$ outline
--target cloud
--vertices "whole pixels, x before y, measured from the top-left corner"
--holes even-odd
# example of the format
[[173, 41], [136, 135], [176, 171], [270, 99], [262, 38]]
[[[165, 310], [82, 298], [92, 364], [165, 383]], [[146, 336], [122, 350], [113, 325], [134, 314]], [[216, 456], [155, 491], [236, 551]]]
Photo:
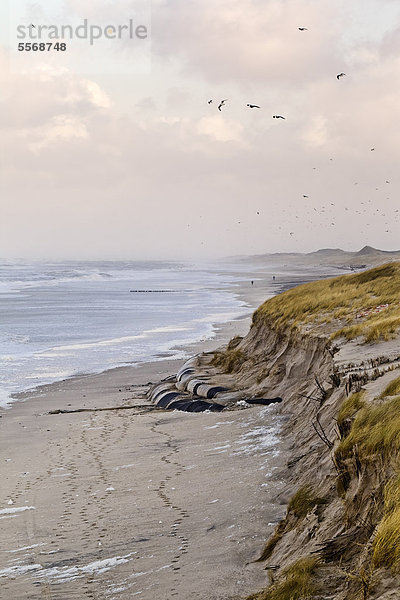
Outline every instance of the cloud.
[[28, 72], [10, 72], [6, 69], [5, 58], [0, 73], [0, 81], [5, 93], [0, 101], [2, 108], [0, 115], [0, 125], [6, 129], [10, 128], [29, 127], [36, 128], [57, 117], [66, 113], [72, 114], [76, 113], [81, 116], [90, 115], [97, 111], [110, 108], [112, 102], [107, 95], [96, 82], [75, 75], [67, 69], [55, 67], [44, 63], [40, 63]]
[[224, 118], [220, 116], [212, 116], [210, 117], [204, 117], [199, 120], [196, 129], [198, 134], [208, 136], [218, 141], [223, 142], [235, 141], [237, 142], [242, 141], [243, 125], [239, 122]]
[[46, 146], [60, 141], [64, 142], [75, 138], [80, 139], [88, 139], [88, 132], [85, 123], [72, 115], [59, 115], [54, 117], [43, 127], [37, 130], [24, 130], [19, 133], [28, 141], [28, 146], [33, 152], [37, 153]]
[[319, 148], [317, 147], [325, 146], [329, 139], [328, 124], [328, 120], [326, 116], [320, 114], [313, 117], [312, 118], [303, 134], [303, 138], [306, 144], [312, 147]]
[[[136, 257], [231, 254], [287, 250], [311, 250], [319, 246], [397, 245], [399, 229], [394, 215], [398, 194], [398, 142], [395, 124], [400, 118], [400, 72], [395, 40], [389, 32], [378, 39], [356, 34], [354, 21], [347, 25], [344, 1], [334, 5], [326, 0], [318, 4], [297, 0], [199, 2], [195, 0], [158, 0], [154, 12], [154, 56], [152, 76], [101, 77], [80, 75], [55, 64], [40, 64], [26, 72], [7, 72], [5, 52], [0, 53], [0, 83], [5, 93], [0, 101], [0, 137], [7, 150], [2, 161], [2, 215], [0, 249], [2, 255]], [[217, 111], [217, 100], [230, 98], [222, 112]], [[245, 108], [248, 101], [261, 105], [258, 111]], [[340, 69], [348, 74], [339, 81], [335, 78]], [[287, 116], [285, 121], [271, 119], [277, 113]], [[297, 31], [303, 25], [310, 29], [306, 32]]]
[[[259, 0], [222, 0], [217, 3], [207, 0], [201, 3], [185, 0], [175, 0], [172, 11], [171, 2], [163, 2], [154, 8], [153, 29], [153, 49], [165, 55], [179, 55], [187, 73], [195, 70], [210, 82], [235, 82], [261, 84], [290, 81], [298, 83], [328, 74], [346, 63], [337, 43], [342, 25], [337, 4], [333, 5], [327, 0], [320, 0], [317, 12], [312, 3], [306, 0], [271, 0], [267, 2]], [[310, 31], [300, 32], [298, 26], [306, 26]]]

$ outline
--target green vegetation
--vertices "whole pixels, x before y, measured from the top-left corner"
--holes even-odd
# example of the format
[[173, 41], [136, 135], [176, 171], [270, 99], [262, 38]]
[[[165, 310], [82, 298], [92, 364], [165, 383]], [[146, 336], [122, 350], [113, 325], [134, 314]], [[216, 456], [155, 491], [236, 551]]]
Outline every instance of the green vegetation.
[[[340, 438], [343, 439], [349, 434], [352, 426], [352, 420], [360, 409], [364, 407], [365, 404], [364, 399], [365, 391], [361, 391], [353, 394], [344, 401], [342, 405], [337, 418], [337, 422]], [[346, 485], [349, 483], [347, 471], [345, 469], [342, 473], [343, 480], [337, 480], [337, 490], [340, 496], [342, 496], [346, 489]], [[340, 456], [340, 452], [336, 457]]]
[[286, 516], [277, 526], [274, 533], [268, 540], [264, 548], [262, 553], [257, 562], [263, 561], [269, 558], [273, 552], [276, 546], [283, 536], [285, 532], [292, 530], [298, 522], [304, 519], [316, 506], [320, 506], [326, 504], [326, 500], [316, 495], [311, 486], [306, 485], [301, 487], [292, 497], [288, 505]]
[[378, 527], [374, 542], [373, 557], [373, 565], [376, 567], [386, 566], [392, 568], [395, 572], [400, 572], [400, 475], [399, 473], [386, 484], [385, 489], [384, 516]]
[[[379, 523], [373, 545], [372, 567], [388, 567], [400, 573], [400, 421], [400, 395], [394, 396], [399, 390], [400, 382], [400, 376], [389, 384], [378, 399], [371, 404], [365, 405], [362, 394], [355, 394], [345, 402], [339, 414], [343, 419], [355, 409], [358, 409], [353, 424], [337, 449], [335, 455], [338, 464], [343, 466], [345, 460], [356, 455], [358, 460], [366, 464], [373, 465], [375, 469], [385, 472], [396, 472], [385, 486], [384, 495], [383, 517]], [[383, 397], [388, 399], [379, 402]]]
[[[364, 390], [353, 394], [342, 403], [337, 420], [342, 436], [335, 453], [335, 462], [338, 469], [338, 479], [343, 485], [342, 497], [344, 501], [346, 529], [354, 533], [344, 534], [342, 547], [339, 537], [337, 546], [331, 541], [331, 558], [322, 555], [332, 566], [336, 563], [340, 571], [346, 574], [351, 585], [348, 591], [351, 598], [368, 598], [380, 576], [375, 570], [382, 567], [391, 570], [392, 574], [400, 574], [400, 376], [392, 381], [374, 401], [368, 402]], [[318, 559], [307, 557], [296, 562], [280, 574], [278, 579], [267, 589], [252, 596], [247, 600], [306, 600], [317, 596], [318, 592], [315, 587], [317, 580]], [[260, 560], [265, 560], [271, 556], [276, 546], [286, 533], [294, 530], [309, 513], [325, 503], [311, 486], [302, 486], [290, 500], [285, 519], [280, 523], [267, 543]], [[354, 497], [354, 489], [349, 497], [345, 496], [349, 481], [357, 474], [364, 485]], [[363, 555], [363, 562], [359, 564], [356, 570], [347, 570], [346, 565], [354, 566], [353, 557]], [[364, 521], [360, 522], [360, 507], [368, 513]], [[344, 548], [348, 549], [349, 553], [344, 559]]]
[[399, 377], [390, 382], [379, 397], [381, 399], [389, 396], [393, 396], [400, 395], [400, 377]]
[[383, 458], [389, 457], [393, 460], [397, 459], [400, 453], [400, 395], [383, 403], [367, 405], [360, 409], [356, 417], [349, 433], [341, 442], [335, 454], [337, 458], [342, 459], [351, 456], [355, 447], [357, 448], [358, 456], [366, 462], [376, 460], [379, 455]]
[[243, 339], [243, 337], [241, 336], [236, 336], [232, 338], [228, 344], [227, 349], [229, 351], [236, 349]]
[[339, 429], [346, 420], [353, 418], [358, 411], [365, 405], [363, 398], [365, 394], [364, 390], [350, 395], [343, 403], [339, 412], [337, 419]]
[[[359, 336], [364, 336], [366, 342], [371, 342], [392, 337], [400, 327], [400, 263], [390, 263], [364, 272], [305, 284], [287, 291], [266, 301], [254, 314], [254, 322], [264, 322], [278, 326], [298, 327], [303, 324], [315, 324], [331, 322], [333, 318], [340, 319], [342, 327], [333, 334], [332, 338], [344, 336], [350, 339]], [[387, 304], [389, 306], [376, 313], [376, 308]]]
[[283, 520], [278, 526], [275, 531], [273, 535], [268, 540], [259, 559], [254, 562], [261, 562], [268, 559], [270, 557], [279, 541], [282, 539], [286, 523], [286, 520]]
[[291, 499], [288, 506], [288, 514], [292, 513], [297, 519], [302, 519], [316, 507], [314, 506], [319, 506], [325, 504], [326, 500], [315, 495], [315, 494], [310, 486], [302, 486], [294, 495]]
[[316, 594], [316, 590], [313, 581], [313, 576], [318, 565], [318, 559], [310, 557], [305, 557], [295, 562], [282, 573], [282, 581], [268, 589], [264, 591], [249, 597], [248, 600], [305, 600], [313, 598]]
[[246, 359], [246, 355], [242, 350], [238, 349], [229, 349], [224, 352], [216, 352], [212, 364], [213, 366], [220, 367], [223, 371], [227, 373], [231, 373], [237, 371]]

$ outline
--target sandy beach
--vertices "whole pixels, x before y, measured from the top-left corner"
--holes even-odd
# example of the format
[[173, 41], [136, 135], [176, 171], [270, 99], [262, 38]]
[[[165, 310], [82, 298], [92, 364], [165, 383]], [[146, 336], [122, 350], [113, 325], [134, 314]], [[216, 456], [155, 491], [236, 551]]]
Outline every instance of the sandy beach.
[[[144, 599], [236, 598], [257, 590], [267, 580], [267, 574], [257, 565], [246, 564], [256, 558], [266, 538], [284, 512], [284, 506], [277, 500], [280, 491], [279, 470], [283, 460], [278, 437], [279, 419], [274, 408], [254, 408], [218, 414], [192, 414], [154, 410], [145, 397], [149, 382], [156, 382], [177, 371], [183, 361], [160, 360], [135, 367], [122, 367], [99, 374], [72, 378], [22, 394], [12, 408], [1, 412], [1, 458], [3, 470], [0, 516], [2, 527], [0, 577], [3, 597], [16, 599], [60, 598], [128, 599], [137, 596]], [[244, 335], [249, 328], [251, 311], [270, 293], [270, 281], [264, 278], [251, 285], [250, 280], [236, 290], [249, 304], [249, 316], [218, 327], [215, 338], [187, 347], [188, 355], [215, 348], [235, 335]], [[50, 415], [49, 410], [84, 409], [88, 412]], [[119, 410], [95, 410], [128, 406]]]
[[[116, 368], [97, 375], [75, 377], [21, 394], [12, 408], [1, 412], [1, 458], [3, 470], [0, 516], [2, 524], [0, 577], [4, 599], [57, 599], [84, 598], [125, 600], [137, 596], [145, 600], [178, 598], [218, 600], [240, 598], [259, 589], [267, 582], [267, 572], [251, 562], [257, 558], [267, 538], [286, 510], [280, 495], [284, 487], [284, 468], [287, 456], [278, 432], [282, 419], [276, 407], [255, 407], [215, 414], [192, 414], [159, 410], [150, 405], [145, 395], [149, 385], [177, 372], [183, 361], [162, 360], [131, 367]], [[216, 348], [235, 335], [243, 335], [249, 330], [251, 310], [271, 294], [271, 278], [255, 273], [235, 292], [249, 304], [249, 315], [216, 329], [216, 338], [187, 347], [188, 355]], [[85, 411], [63, 414], [48, 414], [60, 409]], [[275, 285], [286, 287], [290, 282], [282, 277]]]
[[3, 479], [0, 517], [2, 521], [1, 559], [2, 598], [63, 598], [127, 599], [136, 596], [148, 600], [156, 598], [233, 598], [258, 589], [266, 579], [266, 572], [248, 562], [256, 558], [266, 536], [284, 512], [284, 507], [274, 502], [280, 491], [278, 472], [282, 462], [277, 435], [279, 420], [272, 408], [256, 408], [219, 414], [193, 414], [135, 409], [51, 415], [47, 412], [56, 408], [95, 408], [143, 404], [141, 385], [177, 369], [175, 363], [159, 362], [136, 369], [119, 369], [96, 376], [73, 379], [41, 389], [26, 402], [20, 402], [1, 416]]

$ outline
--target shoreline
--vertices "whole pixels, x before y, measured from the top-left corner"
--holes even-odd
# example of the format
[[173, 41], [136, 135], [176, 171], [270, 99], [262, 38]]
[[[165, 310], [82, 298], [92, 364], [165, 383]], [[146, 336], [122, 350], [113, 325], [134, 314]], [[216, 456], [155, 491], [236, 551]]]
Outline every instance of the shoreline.
[[[10, 400], [7, 404], [0, 406], [0, 411], [11, 409], [16, 402], [25, 400], [38, 394], [42, 390], [51, 391], [53, 385], [55, 390], [60, 383], [76, 379], [81, 379], [99, 376], [105, 373], [121, 370], [134, 370], [143, 368], [147, 365], [151, 365], [159, 363], [172, 363], [171, 368], [177, 370], [190, 357], [205, 352], [213, 351], [226, 344], [235, 336], [245, 336], [249, 331], [253, 312], [267, 299], [292, 287], [322, 277], [328, 277], [340, 274], [340, 267], [308, 266], [307, 264], [303, 270], [296, 265], [287, 273], [278, 267], [275, 271], [272, 264], [270, 269], [254, 269], [249, 271], [248, 277], [234, 284], [226, 290], [232, 293], [241, 301], [248, 305], [244, 314], [229, 321], [211, 324], [215, 335], [206, 339], [201, 339], [185, 345], [178, 345], [170, 350], [177, 353], [184, 352], [185, 356], [181, 358], [162, 356], [130, 365], [118, 365], [96, 372], [73, 374], [63, 379], [59, 379], [52, 382], [40, 384], [19, 392], [11, 393]], [[272, 280], [272, 272], [279, 273], [276, 280]], [[242, 277], [241, 271], [234, 274]], [[252, 279], [255, 285], [251, 285]], [[160, 371], [164, 371], [160, 365]], [[332, 274], [328, 271], [332, 270]]]
[[[130, 600], [135, 594], [142, 600], [185, 600], [189, 596], [195, 600], [229, 600], [255, 592], [266, 584], [267, 573], [251, 562], [257, 558], [267, 538], [284, 514], [285, 465], [288, 451], [278, 433], [283, 418], [278, 407], [256, 407], [220, 413], [182, 413], [143, 408], [147, 386], [176, 372], [184, 360], [155, 361], [71, 378], [42, 386], [26, 393], [8, 410], [2, 411], [0, 421], [2, 454], [4, 458], [4, 482], [0, 513], [4, 532], [0, 547], [1, 553], [0, 579], [8, 597], [37, 599], [48, 598], [92, 598], [96, 600]], [[222, 325], [212, 339], [194, 344], [187, 350], [193, 355], [226, 343], [233, 336], [246, 334], [251, 319], [247, 317]], [[253, 301], [265, 300], [271, 282], [264, 278], [262, 286], [238, 286], [237, 294], [253, 294]], [[85, 413], [50, 415], [49, 411], [67, 407], [71, 410], [85, 408]], [[109, 408], [113, 410], [91, 411], [95, 408]]]
[[[51, 386], [56, 386], [61, 382], [76, 378], [96, 376], [106, 372], [118, 369], [136, 369], [149, 363], [176, 361], [177, 365], [183, 362], [193, 355], [211, 350], [226, 343], [236, 335], [245, 335], [250, 325], [252, 313], [258, 306], [268, 289], [267, 283], [264, 279], [263, 285], [256, 289], [246, 290], [246, 284], [241, 281], [223, 289], [235, 295], [237, 299], [246, 304], [243, 308], [243, 314], [229, 321], [212, 323], [213, 336], [196, 340], [190, 343], [175, 346], [168, 351], [159, 355], [155, 354], [151, 359], [131, 364], [123, 364], [107, 367], [99, 371], [74, 373], [64, 378], [37, 384], [24, 390], [9, 392], [9, 398], [0, 404], [0, 412], [12, 408], [15, 403], [30, 397], [35, 394], [43, 388], [47, 389]], [[182, 358], [175, 358], [173, 354], [183, 354]], [[244, 273], [233, 273], [239, 277]]]

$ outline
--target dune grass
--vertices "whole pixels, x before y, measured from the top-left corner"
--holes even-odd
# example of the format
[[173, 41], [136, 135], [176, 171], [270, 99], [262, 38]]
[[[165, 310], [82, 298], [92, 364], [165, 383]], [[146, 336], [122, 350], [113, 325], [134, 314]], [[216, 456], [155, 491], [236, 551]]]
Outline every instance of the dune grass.
[[364, 400], [365, 392], [363, 390], [349, 396], [342, 404], [338, 415], [337, 420], [339, 427], [348, 419], [353, 418], [358, 411], [365, 406]]
[[326, 504], [326, 499], [318, 496], [315, 492], [312, 487], [308, 485], [304, 485], [297, 490], [290, 500], [287, 509], [286, 517], [279, 523], [271, 537], [268, 540], [257, 562], [261, 562], [269, 558], [272, 554], [276, 546], [282, 538], [284, 533], [294, 528], [298, 522], [302, 520], [316, 507]]
[[389, 396], [393, 396], [400, 395], [400, 377], [398, 377], [388, 384], [379, 397], [380, 398], [384, 398]]
[[[278, 326], [288, 326], [295, 327], [310, 323], [325, 323], [340, 319], [342, 327], [334, 333], [333, 337], [345, 336], [349, 339], [359, 336], [364, 336], [366, 342], [388, 339], [396, 333], [400, 327], [400, 263], [390, 263], [363, 272], [304, 284], [271, 298], [261, 305], [254, 315], [254, 323], [264, 322]], [[379, 312], [374, 312], [377, 306], [387, 305], [389, 306]]]
[[297, 561], [284, 570], [282, 574], [282, 581], [267, 590], [251, 596], [246, 600], [305, 600], [313, 598], [317, 592], [313, 580], [313, 576], [318, 565], [318, 559], [313, 557], [306, 557]]
[[382, 403], [368, 405], [361, 408], [358, 413], [351, 428], [349, 435], [342, 440], [335, 454], [343, 457], [350, 456], [354, 447], [357, 447], [360, 458], [366, 461], [371, 460], [375, 460], [377, 456], [390, 457], [394, 460], [400, 456], [400, 396], [396, 396]]
[[376, 567], [386, 566], [397, 572], [400, 572], [400, 472], [386, 484], [385, 489], [384, 516], [379, 525], [375, 537], [373, 549], [373, 565]]
[[286, 521], [284, 519], [278, 526], [275, 531], [272, 535], [268, 540], [260, 556], [255, 562], [262, 562], [268, 559], [272, 554], [276, 546], [283, 536]]
[[244, 352], [238, 348], [234, 349], [228, 349], [223, 352], [216, 352], [212, 361], [212, 365], [220, 368], [226, 373], [231, 373], [237, 371], [246, 360], [246, 356]]
[[298, 519], [302, 519], [317, 506], [320, 506], [326, 503], [325, 499], [320, 497], [315, 494], [311, 486], [306, 485], [299, 488], [299, 490], [294, 494], [289, 503], [288, 508], [288, 514], [291, 513]]
[[348, 433], [342, 440], [335, 453], [338, 464], [357, 453], [358, 459], [365, 464], [369, 464], [379, 471], [395, 473], [385, 485], [384, 498], [383, 517], [378, 525], [373, 545], [372, 567], [387, 567], [400, 573], [400, 395], [394, 395], [399, 391], [400, 377], [391, 382], [374, 402], [368, 405], [364, 403], [362, 394], [355, 394], [344, 403], [339, 414], [342, 419], [352, 414], [354, 408], [358, 410], [353, 423]]

